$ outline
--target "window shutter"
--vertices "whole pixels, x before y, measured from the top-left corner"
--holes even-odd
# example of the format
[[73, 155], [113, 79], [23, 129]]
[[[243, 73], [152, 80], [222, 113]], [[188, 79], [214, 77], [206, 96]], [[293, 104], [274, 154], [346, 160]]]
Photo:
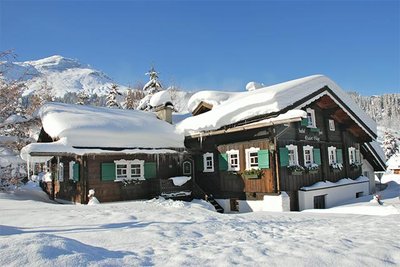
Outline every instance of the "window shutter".
[[288, 148], [279, 148], [279, 152], [280, 162], [281, 167], [284, 167], [289, 165], [289, 153]]
[[318, 148], [314, 148], [313, 151], [313, 155], [314, 163], [320, 166], [321, 164], [321, 158], [320, 149]]
[[269, 150], [259, 150], [258, 153], [258, 164], [260, 169], [266, 169], [270, 168], [269, 159]]
[[156, 177], [156, 171], [157, 173], [156, 167], [156, 163], [154, 162], [147, 162], [145, 163], [144, 164], [144, 175], [145, 179], [157, 178]]
[[306, 118], [302, 118], [301, 122], [301, 126], [308, 126], [308, 119]]
[[204, 170], [204, 166], [203, 157], [202, 155], [199, 155], [195, 157], [195, 167], [196, 171], [202, 171]]
[[75, 181], [79, 181], [80, 179], [80, 167], [79, 163], [75, 163], [73, 166], [73, 180]]
[[221, 154], [219, 154], [219, 170], [222, 171], [226, 171], [228, 168], [227, 154], [225, 153]]
[[116, 172], [115, 167], [115, 163], [102, 163], [101, 166], [101, 180], [106, 181], [113, 181], [117, 178], [115, 176]]
[[361, 159], [360, 150], [356, 149], [355, 154], [356, 158], [356, 162], [359, 163], [361, 163]]
[[342, 149], [337, 149], [336, 151], [336, 155], [337, 163], [342, 164], [343, 164], [343, 160]]

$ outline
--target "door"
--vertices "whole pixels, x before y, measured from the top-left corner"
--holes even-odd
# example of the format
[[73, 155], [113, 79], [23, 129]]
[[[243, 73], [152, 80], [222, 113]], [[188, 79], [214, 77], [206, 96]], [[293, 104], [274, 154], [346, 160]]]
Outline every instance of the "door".
[[318, 196], [314, 196], [314, 209], [325, 209], [325, 196], [327, 195], [322, 195]]

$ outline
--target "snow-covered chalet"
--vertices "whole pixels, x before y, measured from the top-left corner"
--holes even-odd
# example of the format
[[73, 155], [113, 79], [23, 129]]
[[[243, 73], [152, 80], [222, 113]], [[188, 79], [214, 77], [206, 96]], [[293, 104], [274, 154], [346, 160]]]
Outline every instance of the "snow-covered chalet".
[[385, 166], [383, 159], [371, 143], [376, 137], [376, 123], [361, 110], [340, 87], [327, 77], [320, 75], [315, 75], [267, 87], [250, 82], [247, 87], [248, 91], [235, 93], [211, 91], [204, 91], [194, 94], [188, 103], [193, 115], [177, 124], [178, 131], [185, 134], [185, 146], [194, 157], [195, 165], [194, 177], [196, 184], [208, 195], [212, 194], [225, 211], [248, 211], [265, 210], [276, 211], [331, 207], [343, 202], [372, 193], [375, 185], [373, 172], [384, 170]]
[[[23, 148], [21, 154], [22, 158], [27, 161], [30, 173], [37, 174], [38, 163], [45, 164], [51, 174], [51, 180], [45, 184], [47, 192], [54, 198], [58, 200], [79, 203], [88, 203], [87, 194], [90, 189], [95, 189], [96, 197], [102, 202], [152, 198], [161, 195], [185, 196], [191, 194], [192, 188], [191, 181], [181, 182], [186, 177], [191, 177], [191, 162], [188, 154], [184, 152], [184, 136], [176, 133], [174, 128], [171, 124], [157, 118], [155, 113], [133, 110], [126, 110], [57, 103], [47, 103], [40, 110], [42, 129], [37, 143], [33, 143]], [[175, 186], [175, 180], [169, 178], [175, 178], [179, 180], [179, 186]]]

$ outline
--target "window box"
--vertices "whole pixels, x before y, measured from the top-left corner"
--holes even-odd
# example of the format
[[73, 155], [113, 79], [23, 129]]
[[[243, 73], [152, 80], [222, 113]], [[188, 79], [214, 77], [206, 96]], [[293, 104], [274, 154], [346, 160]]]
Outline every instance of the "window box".
[[304, 173], [305, 169], [300, 165], [289, 165], [287, 168], [291, 176], [292, 175], [302, 175]]
[[358, 170], [361, 166], [361, 164], [355, 163], [351, 163], [350, 166], [351, 169], [354, 170]]
[[256, 174], [243, 174], [244, 178], [249, 179], [259, 179], [260, 177]]
[[263, 173], [263, 171], [259, 169], [253, 169], [251, 170], [246, 170], [242, 173], [242, 177], [246, 179], [260, 179]]
[[333, 163], [330, 166], [331, 173], [332, 172], [336, 173], [341, 171], [343, 169], [343, 165], [340, 163]]
[[319, 166], [316, 164], [314, 163], [306, 167], [306, 169], [307, 173], [312, 174], [317, 174], [319, 171]]

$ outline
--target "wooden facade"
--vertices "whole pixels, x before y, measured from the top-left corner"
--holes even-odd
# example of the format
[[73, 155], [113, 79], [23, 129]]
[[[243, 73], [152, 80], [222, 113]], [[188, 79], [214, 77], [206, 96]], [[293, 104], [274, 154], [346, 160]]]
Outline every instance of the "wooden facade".
[[[62, 155], [55, 157], [52, 161], [54, 182], [47, 184], [47, 192], [54, 198], [71, 202], [86, 204], [88, 201], [87, 194], [90, 189], [94, 189], [100, 202], [108, 202], [141, 199], [148, 199], [159, 196], [164, 192], [168, 193], [175, 192], [184, 191], [188, 192], [192, 191], [192, 180], [181, 186], [174, 186], [172, 182], [169, 178], [183, 175], [183, 163], [186, 162], [193, 165], [189, 155], [181, 152], [176, 153], [156, 154], [90, 154], [81, 156], [77, 155]], [[116, 180], [115, 161], [124, 160], [129, 161], [136, 160], [140, 160], [144, 161], [144, 180], [127, 179], [124, 181]], [[185, 174], [191, 176], [190, 172]], [[70, 164], [74, 161], [74, 165]], [[60, 168], [60, 164], [64, 167]]]
[[[231, 132], [218, 130], [186, 138], [185, 145], [195, 157], [195, 181], [206, 193], [213, 194], [215, 198], [226, 199], [253, 200], [262, 200], [265, 195], [278, 194], [284, 191], [290, 196], [290, 210], [299, 210], [297, 191], [302, 187], [312, 185], [320, 181], [336, 182], [344, 178], [355, 179], [361, 175], [361, 165], [350, 164], [349, 148], [359, 155], [362, 142], [373, 140], [340, 106], [326, 95], [302, 107], [305, 111], [309, 109], [313, 109], [314, 126], [308, 125], [308, 119], [297, 122], [247, 129], [245, 127], [241, 130]], [[247, 156], [245, 151], [250, 148], [256, 148], [268, 152], [268, 168], [261, 168], [263, 173], [255, 179], [249, 179], [245, 177]], [[221, 159], [230, 150], [238, 151], [240, 168], [236, 171], [226, 171], [221, 168]], [[291, 171], [288, 162], [288, 150], [290, 146], [297, 148], [297, 164], [303, 167], [302, 171]], [[207, 171], [204, 167], [205, 161], [204, 157], [205, 153], [213, 153], [214, 171]], [[313, 168], [309, 168], [305, 162], [304, 148], [311, 149], [314, 157]], [[328, 150], [334, 150], [337, 165], [331, 164], [329, 157]]]

